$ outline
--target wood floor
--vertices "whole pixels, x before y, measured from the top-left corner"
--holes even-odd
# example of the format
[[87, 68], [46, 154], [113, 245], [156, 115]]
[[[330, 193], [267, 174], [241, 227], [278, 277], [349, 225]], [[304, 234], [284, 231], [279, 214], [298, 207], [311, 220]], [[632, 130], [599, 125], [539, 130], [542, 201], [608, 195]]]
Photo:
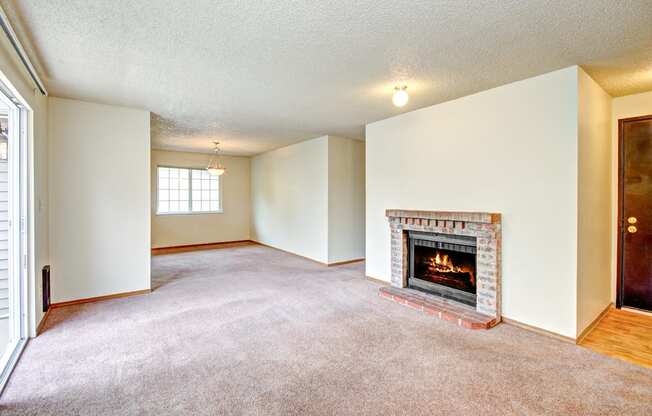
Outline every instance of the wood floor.
[[580, 345], [600, 353], [631, 362], [647, 367], [652, 368], [652, 315], [648, 315], [625, 310], [611, 309], [599, 323], [582, 341]]

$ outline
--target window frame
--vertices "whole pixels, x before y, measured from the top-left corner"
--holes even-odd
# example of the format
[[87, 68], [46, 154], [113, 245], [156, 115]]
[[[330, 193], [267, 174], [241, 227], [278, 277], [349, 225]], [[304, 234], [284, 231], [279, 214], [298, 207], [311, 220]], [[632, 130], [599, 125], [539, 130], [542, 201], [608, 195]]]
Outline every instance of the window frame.
[[[157, 164], [155, 169], [156, 181], [156, 194], [154, 211], [156, 216], [175, 216], [179, 215], [183, 216], [188, 215], [205, 215], [222, 214], [224, 213], [223, 204], [223, 186], [222, 175], [218, 176], [218, 188], [219, 198], [218, 202], [219, 206], [218, 210], [200, 211], [192, 211], [192, 170], [205, 170], [205, 167], [171, 165], [161, 164]], [[186, 212], [167, 212], [163, 213], [159, 212], [159, 190], [160, 192], [159, 183], [159, 168], [163, 168], [184, 169], [188, 170], [188, 185], [189, 207], [190, 211]]]

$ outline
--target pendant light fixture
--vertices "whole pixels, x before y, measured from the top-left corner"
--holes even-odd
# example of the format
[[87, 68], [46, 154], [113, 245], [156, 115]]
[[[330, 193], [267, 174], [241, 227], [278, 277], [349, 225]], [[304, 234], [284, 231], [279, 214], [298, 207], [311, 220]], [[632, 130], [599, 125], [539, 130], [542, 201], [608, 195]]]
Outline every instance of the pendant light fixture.
[[392, 100], [393, 104], [397, 107], [402, 107], [406, 105], [408, 101], [409, 97], [407, 91], [407, 87], [408, 86], [404, 85], [400, 87], [398, 86], [395, 87], [395, 91], [393, 95]]
[[220, 176], [225, 173], [226, 169], [222, 164], [220, 160], [220, 155], [219, 142], [214, 140], [214, 155], [211, 159], [206, 169], [208, 173], [214, 176]]

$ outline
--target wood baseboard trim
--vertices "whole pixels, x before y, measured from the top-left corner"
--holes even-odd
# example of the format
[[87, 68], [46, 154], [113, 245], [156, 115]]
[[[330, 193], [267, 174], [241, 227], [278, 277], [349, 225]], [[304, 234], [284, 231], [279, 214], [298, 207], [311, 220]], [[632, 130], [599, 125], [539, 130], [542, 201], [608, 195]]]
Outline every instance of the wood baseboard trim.
[[114, 294], [95, 297], [90, 298], [86, 298], [69, 301], [54, 303], [50, 305], [50, 310], [52, 309], [70, 306], [80, 304], [97, 302], [114, 299], [127, 297], [147, 294], [151, 293], [151, 289], [144, 289], [135, 291], [118, 293]]
[[387, 281], [381, 279], [366, 275], [365, 277], [366, 279], [376, 283], [378, 283], [384, 286], [388, 286], [392, 284], [391, 283]]
[[252, 243], [283, 252], [289, 254], [296, 256], [327, 267], [337, 266], [364, 261], [365, 258], [354, 259], [337, 262], [329, 263], [324, 262], [308, 257], [289, 251], [257, 241], [253, 240], [250, 240]]
[[37, 336], [39, 336], [42, 332], [46, 322], [51, 310], [52, 310], [52, 307], [49, 307], [43, 316], [41, 320], [36, 329], [35, 334]]
[[348, 264], [356, 263], [360, 262], [365, 261], [365, 258], [357, 258], [359, 259], [355, 259], [349, 260], [336, 262], [330, 263], [327, 264], [328, 267], [345, 265]]
[[614, 307], [613, 303], [609, 303], [601, 313], [583, 330], [577, 338], [576, 343], [580, 344], [584, 339], [600, 322], [608, 313]]
[[526, 324], [520, 322], [503, 316], [502, 318], [502, 322], [522, 329], [552, 338], [566, 343], [576, 344], [576, 339], [559, 334], [543, 329]]
[[312, 258], [308, 257], [289, 251], [263, 243], [259, 242], [260, 241], [251, 240], [253, 243], [269, 248], [276, 250], [302, 258], [321, 265], [324, 266], [328, 266], [328, 264]]
[[167, 254], [177, 252], [184, 252], [200, 250], [214, 249], [225, 248], [237, 245], [246, 244], [251, 244], [256, 243], [251, 240], [235, 240], [231, 241], [218, 242], [194, 244], [171, 246], [152, 248], [151, 251], [151, 255], [156, 255]]

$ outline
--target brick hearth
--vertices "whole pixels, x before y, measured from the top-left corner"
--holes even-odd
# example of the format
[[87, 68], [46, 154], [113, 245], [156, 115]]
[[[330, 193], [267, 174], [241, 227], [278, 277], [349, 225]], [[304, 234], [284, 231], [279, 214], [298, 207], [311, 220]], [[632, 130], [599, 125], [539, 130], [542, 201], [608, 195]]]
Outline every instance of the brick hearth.
[[488, 329], [494, 326], [498, 323], [498, 319], [478, 312], [473, 307], [439, 297], [431, 295], [407, 288], [381, 287], [378, 294], [382, 297], [439, 318], [440, 319], [453, 322], [460, 326], [470, 329]]

